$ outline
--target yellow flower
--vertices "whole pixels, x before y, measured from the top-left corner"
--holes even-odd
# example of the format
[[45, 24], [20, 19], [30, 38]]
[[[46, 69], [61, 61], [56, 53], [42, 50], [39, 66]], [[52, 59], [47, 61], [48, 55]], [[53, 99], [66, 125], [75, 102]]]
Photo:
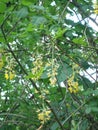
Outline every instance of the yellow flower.
[[55, 85], [57, 80], [55, 77], [52, 77], [48, 80], [50, 80], [50, 84], [53, 85]]
[[54, 86], [55, 85], [57, 80], [56, 77], [58, 73], [57, 71], [59, 67], [60, 66], [56, 63], [56, 59], [53, 59], [47, 63], [46, 66], [47, 67], [51, 66], [51, 68], [48, 68], [47, 73], [48, 78], [49, 77], [50, 84]]
[[15, 73], [13, 72], [9, 72], [9, 79], [11, 80], [15, 77]]
[[50, 116], [48, 115], [52, 112], [50, 110], [46, 110], [48, 111], [45, 111], [45, 115], [48, 116]]
[[8, 81], [8, 79], [12, 80], [15, 76], [15, 72], [13, 71], [14, 72], [10, 72], [6, 71], [5, 74], [5, 79], [7, 79]]
[[73, 76], [69, 78], [68, 81], [68, 87], [69, 85], [68, 89], [70, 92], [71, 93], [77, 93], [79, 91], [79, 87], [78, 82], [75, 82], [74, 80], [74, 76]]
[[32, 69], [32, 75], [33, 73], [32, 78], [32, 79], [36, 81], [37, 80], [41, 77], [42, 74], [44, 69], [43, 68], [43, 64], [42, 57], [38, 57], [40, 58], [36, 58], [34, 62], [33, 60], [33, 65], [34, 67]]
[[78, 82], [73, 82], [73, 86], [76, 90], [78, 87]]
[[73, 93], [77, 93], [78, 91], [74, 89], [73, 88]]
[[43, 110], [42, 112], [38, 114], [38, 119], [42, 121], [41, 122], [42, 124], [49, 120], [50, 119], [50, 115], [51, 111], [49, 110]]
[[95, 14], [98, 14], [98, 10], [96, 8], [94, 11]]
[[5, 73], [5, 79], [7, 79], [8, 81], [9, 77], [8, 73]]
[[44, 120], [44, 114], [43, 113], [39, 113], [38, 116], [39, 121], [40, 120]]
[[57, 70], [53, 70], [52, 75], [52, 76], [56, 76], [57, 75], [57, 71], [56, 73]]
[[68, 83], [71, 83], [73, 81], [74, 77], [74, 75], [73, 75], [68, 79]]
[[68, 88], [68, 89], [70, 92], [71, 94], [73, 92], [73, 88], [71, 87]]

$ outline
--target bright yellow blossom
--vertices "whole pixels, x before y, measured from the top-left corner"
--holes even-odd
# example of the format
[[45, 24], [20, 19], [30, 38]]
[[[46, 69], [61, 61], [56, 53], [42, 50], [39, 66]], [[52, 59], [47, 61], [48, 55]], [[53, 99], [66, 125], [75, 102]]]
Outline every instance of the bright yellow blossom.
[[8, 73], [5, 73], [5, 79], [7, 79], [8, 81], [9, 77]]
[[43, 72], [43, 64], [42, 57], [39, 57], [34, 60], [36, 61], [33, 61], [33, 65], [34, 67], [32, 68], [32, 72], [33, 76], [32, 74], [32, 79], [36, 81], [37, 80], [40, 78]]
[[55, 85], [57, 80], [56, 77], [51, 77], [49, 80], [51, 85]]
[[56, 63], [56, 59], [52, 59], [51, 61], [48, 61], [48, 64], [47, 62], [46, 67], [50, 67], [47, 72], [47, 77], [48, 75], [50, 83], [53, 87], [55, 85], [57, 81], [56, 77], [58, 73], [57, 71], [59, 67], [59, 64]]
[[78, 82], [75, 82], [74, 79], [74, 75], [70, 77], [67, 82], [68, 82], [68, 89], [70, 92], [71, 93], [77, 93], [79, 91], [79, 87]]
[[15, 77], [15, 73], [14, 72], [10, 72], [9, 75], [9, 79], [11, 80]]
[[73, 92], [73, 88], [71, 87], [68, 88], [68, 89], [70, 92], [71, 94]]
[[14, 72], [10, 72], [6, 71], [5, 74], [5, 79], [8, 79], [6, 80], [10, 79], [10, 80], [14, 79], [15, 76], [15, 72], [13, 71]]
[[38, 114], [38, 119], [41, 120], [42, 125], [43, 124], [50, 119], [50, 115], [51, 111], [49, 110], [43, 110], [42, 112]]

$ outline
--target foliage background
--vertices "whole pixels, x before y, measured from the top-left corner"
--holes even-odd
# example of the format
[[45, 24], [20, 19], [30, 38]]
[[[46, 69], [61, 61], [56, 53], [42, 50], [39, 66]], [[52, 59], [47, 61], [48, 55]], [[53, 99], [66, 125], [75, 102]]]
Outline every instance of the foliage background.
[[[56, 1], [50, 0], [0, 0], [0, 130], [5, 130], [46, 130], [98, 130], [98, 38], [97, 40], [98, 33], [93, 28], [89, 26], [89, 19], [98, 27], [97, 18], [97, 13], [93, 3], [91, 0], [54, 0]], [[96, 78], [92, 76], [92, 74], [87, 71], [89, 69], [94, 70], [95, 75], [96, 73]], [[74, 19], [69, 19], [75, 14], [78, 20], [76, 23]], [[84, 75], [79, 72], [85, 72], [90, 78], [85, 77]], [[95, 19], [91, 15], [95, 13]], [[61, 84], [61, 83], [63, 83], [63, 88]], [[66, 17], [69, 15], [70, 17]]]

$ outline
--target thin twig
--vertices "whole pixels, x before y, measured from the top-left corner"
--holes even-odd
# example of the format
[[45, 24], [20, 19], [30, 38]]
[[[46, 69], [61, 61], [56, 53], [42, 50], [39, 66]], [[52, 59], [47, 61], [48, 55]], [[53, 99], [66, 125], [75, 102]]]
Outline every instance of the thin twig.
[[84, 103], [82, 104], [73, 112], [69, 115], [70, 116], [66, 118], [64, 122], [63, 120], [62, 126], [63, 125], [75, 114], [87, 103]]
[[58, 22], [59, 24], [61, 20], [63, 15], [64, 15], [65, 12], [67, 8], [70, 3], [70, 0], [69, 0], [65, 6], [59, 18]]

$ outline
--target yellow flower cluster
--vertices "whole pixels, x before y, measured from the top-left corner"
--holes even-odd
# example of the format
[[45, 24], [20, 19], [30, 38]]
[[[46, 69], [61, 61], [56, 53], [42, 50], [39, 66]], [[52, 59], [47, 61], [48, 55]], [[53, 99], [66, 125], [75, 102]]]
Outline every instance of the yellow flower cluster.
[[51, 76], [51, 78], [49, 80], [51, 85], [55, 85], [57, 81], [56, 77], [55, 76]]
[[33, 60], [33, 66], [34, 66], [32, 70], [32, 75], [33, 73], [32, 78], [32, 79], [36, 81], [37, 80], [40, 78], [45, 68], [50, 68], [46, 70], [49, 72], [47, 74], [49, 78], [50, 83], [51, 85], [55, 85], [57, 80], [56, 78], [58, 66], [59, 65], [55, 63], [55, 59], [52, 59], [52, 61], [49, 61], [46, 63], [47, 62], [43, 63], [41, 55], [40, 57], [36, 58], [34, 62]]
[[16, 62], [14, 60], [11, 56], [10, 54], [6, 56], [6, 61], [7, 63], [5, 72], [4, 76], [6, 80], [13, 80], [14, 79], [16, 75], [14, 69], [15, 65], [16, 67]]
[[68, 82], [68, 89], [70, 92], [71, 93], [77, 93], [79, 91], [79, 87], [78, 82], [75, 82], [74, 79], [74, 74], [73, 76], [69, 78], [67, 82]]
[[15, 72], [13, 71], [6, 71], [5, 74], [5, 79], [9, 80], [8, 79], [10, 80], [14, 79], [15, 75]]
[[97, 14], [98, 14], [98, 2], [96, 1], [93, 6], [94, 6], [94, 13]]
[[[50, 83], [50, 84], [54, 86], [56, 84], [57, 80], [56, 78], [57, 74], [57, 70], [59, 66], [58, 64], [52, 65], [52, 63], [49, 63], [48, 66], [52, 66], [52, 68], [47, 71], [49, 71], [48, 74], [49, 79]], [[53, 58], [53, 60], [54, 60], [54, 59]]]
[[38, 57], [38, 59], [37, 57], [33, 63], [33, 67], [34, 66], [32, 70], [32, 75], [33, 73], [32, 79], [34, 80], [38, 80], [42, 74], [43, 72], [43, 64], [42, 57]]
[[41, 122], [43, 124], [50, 119], [50, 115], [51, 111], [46, 109], [43, 110], [43, 111], [38, 114], [38, 118]]

